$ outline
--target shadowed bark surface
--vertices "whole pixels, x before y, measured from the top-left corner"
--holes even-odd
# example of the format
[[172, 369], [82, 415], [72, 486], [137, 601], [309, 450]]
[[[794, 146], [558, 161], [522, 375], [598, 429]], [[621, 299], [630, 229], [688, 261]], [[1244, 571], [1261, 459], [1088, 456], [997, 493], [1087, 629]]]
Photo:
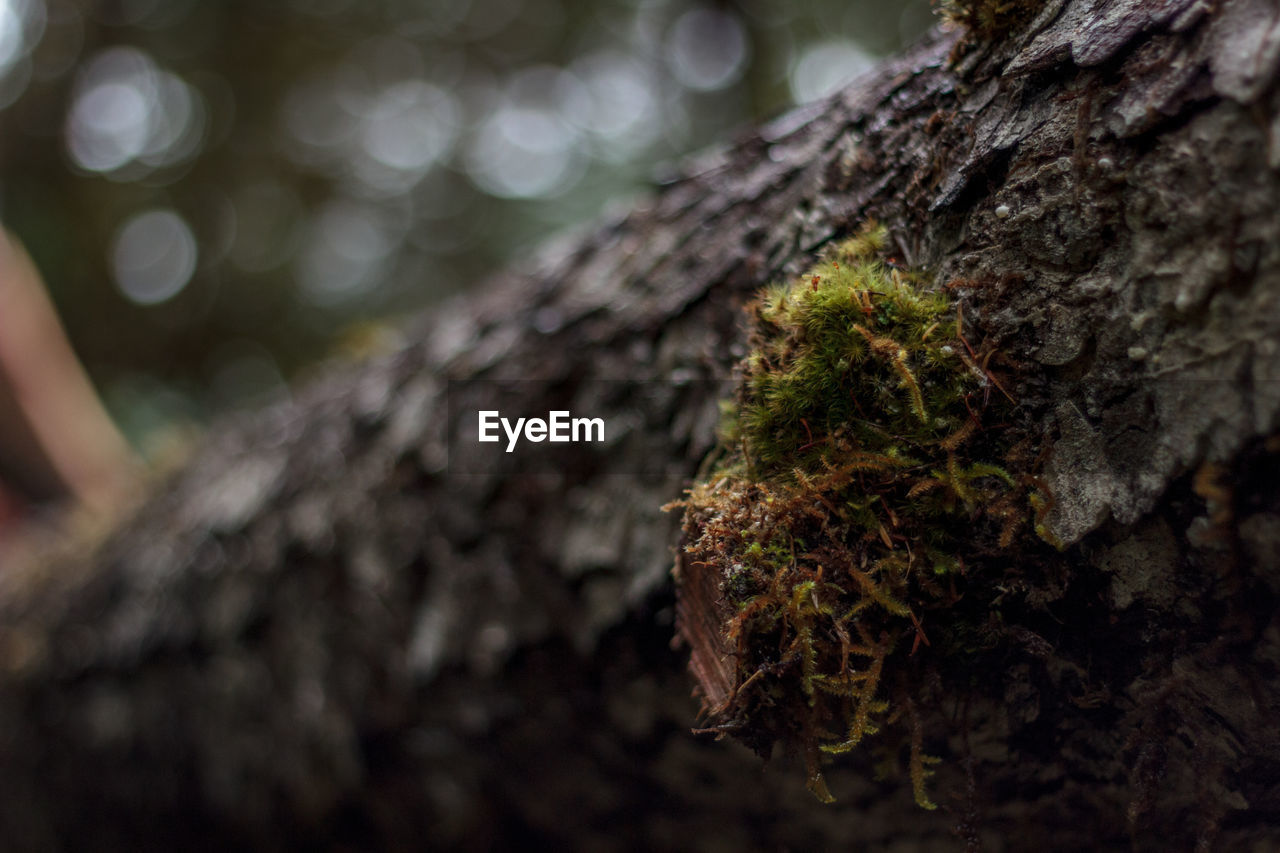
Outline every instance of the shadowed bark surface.
[[[1280, 92], [1280, 14], [1264, 0], [1051, 2], [1027, 28], [992, 46], [940, 34], [825, 102], [800, 109], [689, 165], [626, 215], [566, 241], [419, 327], [416, 344], [374, 365], [334, 371], [293, 402], [219, 429], [196, 459], [90, 556], [0, 576], [0, 833], [8, 850], [264, 849], [831, 849], [1267, 849], [1280, 843], [1279, 626], [1272, 617], [1280, 582], [1280, 446], [1273, 440], [1280, 403]], [[939, 811], [918, 810], [901, 779], [877, 780], [874, 750], [848, 756], [827, 773], [837, 804], [819, 805], [786, 755], [766, 767], [742, 748], [690, 735], [698, 711], [682, 650], [672, 650], [673, 592], [669, 576], [680, 521], [658, 508], [679, 495], [713, 445], [719, 385], [745, 351], [741, 306], [761, 285], [807, 267], [817, 250], [870, 217], [885, 222], [902, 261], [934, 270], [939, 284], [961, 280], [971, 334], [998, 347], [1023, 419], [1043, 438], [1054, 531], [1069, 546], [1059, 564], [1012, 566], [999, 582], [1001, 634], [964, 693], [935, 689], [923, 712], [928, 752], [945, 758], [931, 786]], [[501, 387], [499, 409], [556, 400], [578, 413], [632, 412], [644, 425], [614, 447], [556, 469], [450, 473], [448, 379], [523, 379]]]

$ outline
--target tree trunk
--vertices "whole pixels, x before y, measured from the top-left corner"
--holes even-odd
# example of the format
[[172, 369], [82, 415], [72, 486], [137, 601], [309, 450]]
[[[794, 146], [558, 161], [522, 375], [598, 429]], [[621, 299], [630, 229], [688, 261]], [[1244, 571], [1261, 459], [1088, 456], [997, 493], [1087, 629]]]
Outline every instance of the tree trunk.
[[[691, 164], [627, 214], [557, 247], [420, 325], [416, 343], [380, 363], [333, 371], [294, 401], [217, 429], [196, 459], [88, 556], [67, 557], [0, 577], [0, 834], [7, 850], [504, 849], [1267, 849], [1280, 844], [1280, 626], [1272, 617], [1280, 583], [1280, 444], [1274, 437], [1280, 405], [1280, 13], [1266, 0], [1050, 1], [1034, 21], [992, 43], [941, 33], [827, 101], [800, 109]], [[672, 566], [680, 520], [658, 509], [681, 494], [714, 444], [718, 396], [745, 348], [742, 305], [760, 286], [804, 269], [823, 245], [873, 218], [887, 225], [898, 259], [961, 286], [971, 336], [999, 347], [1020, 413], [1042, 439], [1043, 476], [1056, 502], [1047, 521], [1066, 547], [1061, 566], [1015, 566], [1000, 580], [1002, 636], [962, 691], [936, 690], [921, 711], [928, 752], [942, 757], [931, 791], [943, 808], [923, 812], [900, 780], [877, 778], [875, 749], [845, 757], [827, 770], [836, 805], [815, 802], [796, 760], [781, 753], [766, 766], [742, 747], [692, 734], [699, 710], [683, 649], [674, 649]], [[456, 451], [463, 410], [450, 395], [503, 409], [556, 407], [641, 423], [603, 455], [572, 456], [565, 464], [462, 471]]]

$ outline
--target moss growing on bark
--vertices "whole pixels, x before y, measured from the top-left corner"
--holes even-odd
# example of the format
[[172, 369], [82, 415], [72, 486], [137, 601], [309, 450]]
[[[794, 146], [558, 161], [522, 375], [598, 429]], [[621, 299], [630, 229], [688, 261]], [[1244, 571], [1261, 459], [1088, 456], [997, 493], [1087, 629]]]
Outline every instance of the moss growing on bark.
[[[718, 660], [701, 669], [723, 674], [719, 687], [702, 678], [712, 729], [735, 735], [764, 754], [779, 740], [799, 749], [806, 762], [810, 788], [822, 801], [832, 800], [821, 771], [822, 756], [848, 752], [888, 727], [903, 735], [916, 802], [933, 809], [924, 785], [934, 759], [924, 754], [912, 676], [921, 658], [951, 652], [965, 631], [950, 631], [946, 613], [962, 594], [971, 556], [1006, 549], [1029, 527], [1035, 486], [1025, 445], [1011, 446], [1006, 420], [1013, 406], [965, 336], [958, 307], [945, 289], [927, 290], [921, 277], [880, 260], [884, 231], [869, 226], [800, 279], [769, 289], [750, 306], [752, 351], [744, 363], [737, 399], [725, 410], [723, 433], [727, 454], [720, 468], [684, 499], [686, 550], [680, 567], [683, 633], [690, 639], [691, 608], [713, 608]], [[686, 600], [712, 582], [712, 603]], [[934, 623], [945, 642], [931, 643]]]
[[983, 39], [990, 39], [1002, 36], [1030, 21], [1045, 5], [1044, 0], [941, 0], [938, 7], [944, 18], [964, 26], [972, 36]]

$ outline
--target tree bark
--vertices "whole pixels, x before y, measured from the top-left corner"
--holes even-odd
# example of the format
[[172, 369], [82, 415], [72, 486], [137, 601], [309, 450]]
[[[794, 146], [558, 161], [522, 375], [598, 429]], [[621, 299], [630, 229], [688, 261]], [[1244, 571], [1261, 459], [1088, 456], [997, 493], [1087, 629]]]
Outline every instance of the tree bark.
[[[1280, 14], [1265, 0], [1050, 2], [1030, 25], [992, 44], [939, 33], [827, 101], [800, 109], [685, 167], [627, 214], [557, 246], [419, 325], [415, 343], [377, 364], [333, 370], [295, 400], [216, 430], [198, 457], [93, 551], [0, 576], [0, 835], [11, 850], [539, 849], [1266, 849], [1280, 844], [1280, 626], [1273, 617], [1280, 586], [1280, 445], [1274, 438], [1280, 406]], [[1043, 473], [1056, 501], [1048, 522], [1066, 547], [1061, 567], [1013, 566], [1001, 581], [1003, 638], [963, 693], [942, 692], [922, 711], [929, 753], [943, 756], [932, 791], [943, 809], [920, 811], [902, 781], [877, 779], [873, 749], [828, 769], [835, 806], [814, 802], [789, 756], [765, 765], [739, 746], [692, 735], [698, 708], [683, 650], [673, 649], [672, 564], [679, 519], [662, 513], [713, 447], [720, 385], [746, 351], [741, 306], [760, 286], [806, 268], [819, 248], [873, 218], [886, 224], [900, 260], [961, 286], [972, 335], [995, 344], [1015, 377], [1019, 412], [1042, 438]], [[522, 380], [466, 387], [502, 408], [553, 400], [594, 415], [626, 412], [644, 425], [607, 452], [551, 470], [504, 469], [462, 474], [450, 467], [450, 380]]]

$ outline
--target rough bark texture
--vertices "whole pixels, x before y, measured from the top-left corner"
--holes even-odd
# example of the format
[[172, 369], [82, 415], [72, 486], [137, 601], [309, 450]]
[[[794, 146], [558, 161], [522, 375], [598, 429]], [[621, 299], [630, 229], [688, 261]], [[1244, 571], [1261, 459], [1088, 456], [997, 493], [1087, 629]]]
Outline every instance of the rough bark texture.
[[[380, 363], [328, 377], [294, 402], [218, 430], [200, 456], [88, 559], [0, 577], [0, 834], [7, 850], [268, 849], [941, 849], [1271, 849], [1280, 843], [1280, 624], [1272, 618], [1280, 588], [1280, 447], [1270, 442], [1280, 409], [1280, 92], [1280, 14], [1265, 0], [1051, 2], [1029, 28], [996, 45], [966, 45], [941, 34], [825, 103], [800, 110], [689, 166], [646, 202], [424, 324], [419, 343]], [[743, 352], [740, 304], [763, 283], [804, 267], [818, 248], [870, 216], [886, 222], [903, 260], [970, 283], [968, 312], [1022, 377], [1014, 395], [1044, 438], [1056, 533], [1069, 545], [1063, 571], [1028, 566], [1006, 578], [1006, 631], [989, 676], [923, 710], [929, 751], [945, 757], [932, 790], [944, 809], [921, 812], [902, 783], [875, 779], [872, 756], [853, 756], [830, 770], [836, 806], [819, 805], [785, 755], [765, 768], [743, 749], [690, 735], [697, 711], [682, 651], [672, 649], [671, 565], [679, 519], [661, 514], [712, 446], [717, 400], [697, 381], [645, 397], [646, 441], [563, 471], [446, 475], [446, 379], [519, 376], [516, 393], [599, 414], [624, 406], [587, 379], [621, 379], [620, 395], [650, 379], [724, 379]], [[637, 477], [637, 453], [664, 463]]]

